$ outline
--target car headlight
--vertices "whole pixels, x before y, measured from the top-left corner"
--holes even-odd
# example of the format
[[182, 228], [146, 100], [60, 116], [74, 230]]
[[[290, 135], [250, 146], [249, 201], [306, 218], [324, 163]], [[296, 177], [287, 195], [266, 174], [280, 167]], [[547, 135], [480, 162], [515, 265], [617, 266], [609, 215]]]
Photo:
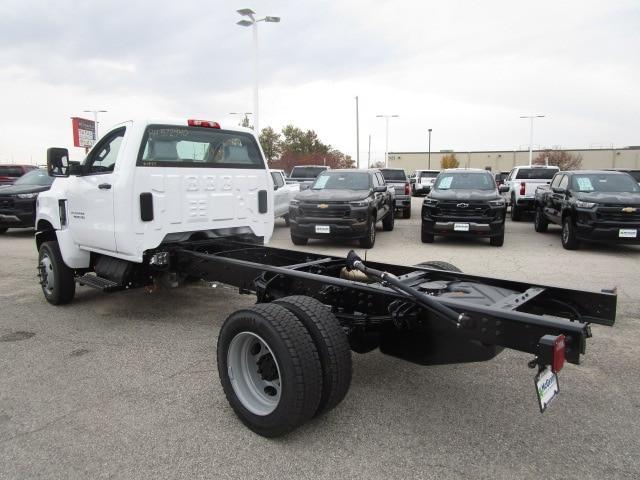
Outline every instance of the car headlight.
[[576, 203], [575, 203], [578, 208], [585, 208], [589, 209], [595, 207], [596, 205], [596, 203], [591, 202], [587, 202], [579, 200], [576, 200]]
[[355, 201], [349, 202], [349, 205], [355, 207], [365, 207], [369, 205], [369, 201], [367, 200], [362, 200], [360, 201]]
[[438, 200], [427, 197], [426, 197], [423, 202], [423, 205], [428, 206], [433, 206], [433, 207], [437, 206], [438, 202]]
[[15, 195], [19, 198], [24, 199], [36, 198], [38, 195], [38, 193], [26, 193], [22, 194], [19, 194]]
[[489, 205], [492, 207], [503, 207], [507, 204], [506, 203], [504, 199], [497, 199], [499, 200], [495, 200], [489, 201]]

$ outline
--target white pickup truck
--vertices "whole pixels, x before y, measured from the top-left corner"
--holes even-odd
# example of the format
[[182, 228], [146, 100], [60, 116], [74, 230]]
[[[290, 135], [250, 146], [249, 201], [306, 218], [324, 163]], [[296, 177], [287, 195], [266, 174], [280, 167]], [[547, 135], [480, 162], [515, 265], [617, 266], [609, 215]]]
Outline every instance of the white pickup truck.
[[503, 195], [508, 205], [511, 205], [511, 219], [514, 221], [520, 221], [523, 212], [533, 210], [535, 205], [535, 193], [537, 188], [542, 185], [550, 184], [552, 178], [559, 169], [557, 166], [535, 165], [517, 166], [513, 168], [504, 182], [499, 188], [500, 193]]
[[294, 199], [296, 195], [300, 192], [300, 184], [293, 182], [287, 182], [286, 176], [283, 170], [272, 169], [270, 171], [274, 186], [274, 214], [275, 218], [283, 217], [288, 227], [290, 225], [289, 214], [289, 207], [290, 201]]

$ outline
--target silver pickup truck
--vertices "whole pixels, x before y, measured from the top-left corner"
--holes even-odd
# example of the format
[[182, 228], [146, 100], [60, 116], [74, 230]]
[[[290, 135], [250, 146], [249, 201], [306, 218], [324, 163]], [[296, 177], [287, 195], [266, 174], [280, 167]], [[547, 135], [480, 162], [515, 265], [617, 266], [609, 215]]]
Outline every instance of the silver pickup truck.
[[289, 225], [289, 203], [300, 191], [300, 185], [296, 183], [290, 183], [286, 181], [286, 178], [283, 170], [270, 169], [270, 173], [274, 184], [274, 218], [283, 217], [288, 227]]
[[402, 169], [385, 168], [380, 170], [384, 178], [387, 185], [393, 187], [395, 192], [395, 210], [402, 210], [404, 219], [409, 219], [411, 216], [411, 188], [410, 183], [405, 171]]

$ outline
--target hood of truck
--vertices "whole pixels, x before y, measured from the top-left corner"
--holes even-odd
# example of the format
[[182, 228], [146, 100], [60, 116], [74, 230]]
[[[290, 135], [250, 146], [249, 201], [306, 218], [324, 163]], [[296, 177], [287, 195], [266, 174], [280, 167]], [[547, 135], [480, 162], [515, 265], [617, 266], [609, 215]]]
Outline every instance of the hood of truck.
[[432, 190], [429, 197], [437, 200], [448, 201], [468, 200], [471, 201], [484, 201], [497, 200], [502, 198], [496, 190]]
[[357, 190], [331, 190], [333, 189], [319, 190], [307, 189], [296, 195], [295, 199], [305, 203], [328, 202], [344, 202], [364, 200], [369, 196], [369, 191]]
[[37, 193], [45, 191], [51, 188], [49, 185], [11, 185], [9, 186], [4, 186], [0, 187], [0, 196], [5, 196], [21, 194], [33, 193]]
[[636, 205], [640, 205], [640, 193], [634, 192], [575, 192], [575, 198], [582, 201], [603, 204], [613, 204]]

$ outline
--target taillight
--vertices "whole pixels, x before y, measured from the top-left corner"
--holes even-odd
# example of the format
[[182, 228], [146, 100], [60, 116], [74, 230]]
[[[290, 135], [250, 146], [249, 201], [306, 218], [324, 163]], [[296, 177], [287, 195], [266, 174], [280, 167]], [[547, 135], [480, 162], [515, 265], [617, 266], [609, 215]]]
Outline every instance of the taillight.
[[189, 119], [188, 122], [188, 126], [211, 128], [219, 129], [221, 128], [219, 123], [217, 122], [209, 121], [205, 120]]
[[541, 365], [550, 365], [553, 372], [558, 373], [563, 368], [565, 361], [565, 336], [561, 334], [556, 336], [552, 335], [546, 335], [541, 338], [539, 342], [539, 351], [538, 355]]
[[520, 195], [525, 195], [525, 182], [521, 182], [520, 187]]
[[555, 373], [559, 372], [563, 368], [565, 360], [565, 339], [564, 335], [558, 335], [554, 343], [553, 355], [552, 370]]
[[408, 182], [405, 183], [404, 193], [405, 195], [409, 195], [411, 193], [410, 190], [410, 183]]

